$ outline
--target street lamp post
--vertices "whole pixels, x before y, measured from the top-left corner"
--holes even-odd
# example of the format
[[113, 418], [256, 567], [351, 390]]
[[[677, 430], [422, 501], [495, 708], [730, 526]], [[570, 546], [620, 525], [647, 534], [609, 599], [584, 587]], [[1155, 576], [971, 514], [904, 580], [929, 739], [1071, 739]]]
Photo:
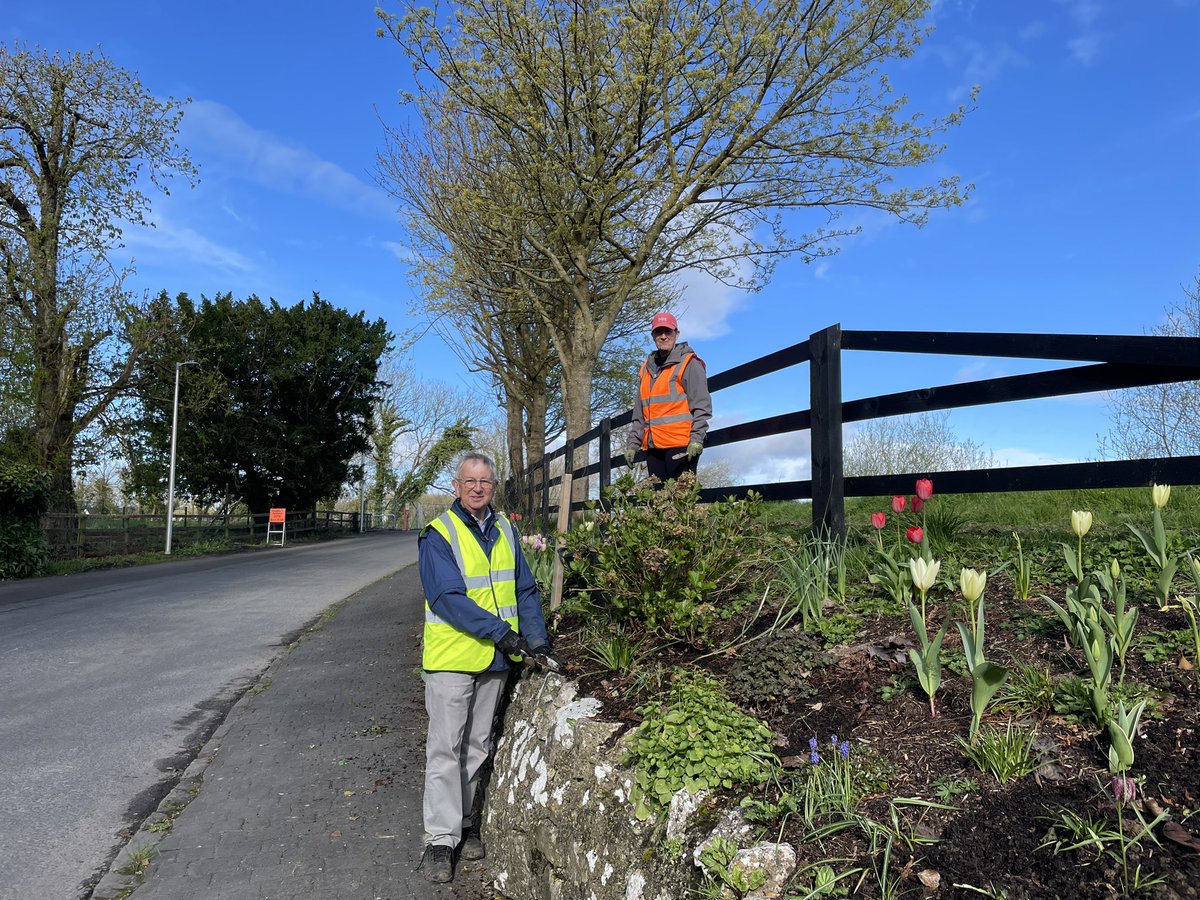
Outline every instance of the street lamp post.
[[171, 555], [172, 550], [174, 500], [176, 452], [180, 373], [182, 366], [198, 364], [194, 361], [182, 361], [175, 364], [175, 376], [172, 421], [170, 453], [168, 496], [165, 547], [165, 555]]

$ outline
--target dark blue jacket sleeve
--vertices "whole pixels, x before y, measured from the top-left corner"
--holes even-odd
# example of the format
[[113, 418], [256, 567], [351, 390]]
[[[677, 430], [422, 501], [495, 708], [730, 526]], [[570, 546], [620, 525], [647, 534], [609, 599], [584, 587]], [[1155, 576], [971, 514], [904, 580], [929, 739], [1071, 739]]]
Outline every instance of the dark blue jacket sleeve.
[[517, 598], [519, 631], [529, 644], [531, 648], [536, 650], [548, 644], [548, 637], [537, 583], [526, 560], [519, 540], [514, 552], [516, 558], [515, 579]]
[[478, 638], [496, 641], [510, 630], [505, 621], [481, 608], [466, 595], [466, 587], [448, 542], [436, 531], [428, 529], [421, 536], [418, 543], [420, 576], [429, 607], [440, 617], [453, 626]]

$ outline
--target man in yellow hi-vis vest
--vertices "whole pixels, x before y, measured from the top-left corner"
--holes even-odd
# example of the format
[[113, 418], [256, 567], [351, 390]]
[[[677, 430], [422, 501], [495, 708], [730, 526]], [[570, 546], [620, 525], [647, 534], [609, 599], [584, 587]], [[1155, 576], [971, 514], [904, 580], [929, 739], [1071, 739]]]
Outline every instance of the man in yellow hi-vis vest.
[[656, 349], [644, 362], [639, 373], [639, 396], [634, 404], [626, 457], [631, 464], [636, 451], [644, 451], [649, 475], [658, 479], [660, 485], [686, 471], [695, 473], [712, 414], [712, 399], [708, 388], [705, 364], [685, 342], [678, 342], [679, 331], [677, 321], [672, 314], [663, 312], [653, 316], [651, 333]]
[[421, 865], [428, 881], [440, 883], [452, 880], [455, 849], [461, 859], [478, 860], [486, 856], [474, 809], [480, 769], [490, 754], [493, 720], [511, 664], [529, 655], [556, 671], [562, 667], [551, 655], [537, 586], [510, 521], [490, 507], [497, 483], [495, 464], [483, 453], [469, 452], [460, 461], [454, 483], [456, 499], [450, 509], [425, 527], [419, 539], [419, 568], [426, 599], [423, 647], [423, 674], [429, 723], [423, 809], [425, 850]]

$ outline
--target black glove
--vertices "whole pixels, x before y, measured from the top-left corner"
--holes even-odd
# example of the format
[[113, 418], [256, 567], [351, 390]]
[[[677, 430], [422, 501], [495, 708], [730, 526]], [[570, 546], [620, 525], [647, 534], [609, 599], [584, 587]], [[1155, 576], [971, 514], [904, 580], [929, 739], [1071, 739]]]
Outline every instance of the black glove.
[[509, 656], [516, 655], [527, 656], [532, 656], [533, 652], [526, 640], [515, 631], [510, 630], [503, 637], [496, 641], [496, 648], [501, 652]]
[[555, 673], [560, 673], [564, 671], [565, 667], [561, 660], [554, 656], [550, 651], [549, 645], [545, 644], [531, 650], [530, 660], [535, 667]]

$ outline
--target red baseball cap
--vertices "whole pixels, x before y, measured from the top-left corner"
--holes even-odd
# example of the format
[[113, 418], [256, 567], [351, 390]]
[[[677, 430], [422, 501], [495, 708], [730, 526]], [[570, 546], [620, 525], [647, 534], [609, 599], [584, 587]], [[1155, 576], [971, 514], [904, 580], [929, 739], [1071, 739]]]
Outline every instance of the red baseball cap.
[[676, 318], [670, 313], [662, 312], [654, 315], [651, 325], [651, 333], [660, 328], [666, 327], [674, 331], [678, 331], [678, 326]]

